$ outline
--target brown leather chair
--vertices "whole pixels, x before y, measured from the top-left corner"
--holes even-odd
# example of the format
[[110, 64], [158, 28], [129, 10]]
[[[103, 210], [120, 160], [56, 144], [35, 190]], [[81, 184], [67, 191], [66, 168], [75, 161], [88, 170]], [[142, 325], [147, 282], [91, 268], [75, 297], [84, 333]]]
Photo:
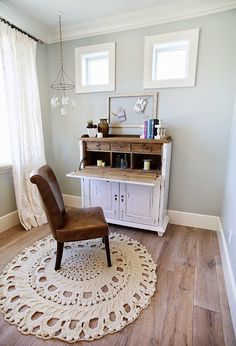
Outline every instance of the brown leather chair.
[[103, 210], [99, 207], [75, 209], [75, 208], [66, 211], [65, 208], [61, 192], [55, 175], [52, 169], [49, 165], [44, 165], [37, 170], [32, 172], [30, 175], [30, 179], [33, 184], [36, 184], [42, 199], [49, 224], [52, 234], [57, 243], [57, 252], [56, 257], [55, 270], [60, 269], [62, 256], [63, 252], [64, 242], [68, 242], [92, 239], [102, 237], [105, 245], [108, 267], [111, 266], [109, 243], [109, 233], [108, 226], [104, 217]]

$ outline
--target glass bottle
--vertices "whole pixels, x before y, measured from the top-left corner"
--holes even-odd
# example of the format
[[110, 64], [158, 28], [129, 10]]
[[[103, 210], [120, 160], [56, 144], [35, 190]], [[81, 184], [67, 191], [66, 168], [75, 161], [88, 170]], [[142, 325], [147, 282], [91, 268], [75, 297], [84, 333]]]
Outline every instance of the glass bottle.
[[117, 168], [121, 168], [121, 159], [119, 154], [118, 154], [115, 161], [115, 167]]
[[124, 154], [124, 158], [121, 159], [121, 168], [124, 169], [128, 167], [127, 154]]

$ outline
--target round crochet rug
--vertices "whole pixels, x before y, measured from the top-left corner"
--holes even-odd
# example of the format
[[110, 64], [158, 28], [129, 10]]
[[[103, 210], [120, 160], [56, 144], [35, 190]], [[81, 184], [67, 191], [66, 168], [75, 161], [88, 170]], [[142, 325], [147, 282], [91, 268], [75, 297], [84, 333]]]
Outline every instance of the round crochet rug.
[[142, 310], [148, 306], [151, 298], [155, 291], [156, 275], [156, 267], [151, 256], [142, 244], [123, 235], [112, 233], [110, 237], [110, 243], [112, 263], [112, 267], [108, 268], [104, 246], [100, 239], [79, 242], [65, 243], [61, 269], [58, 272], [54, 270], [56, 242], [51, 236], [44, 238], [25, 250], [8, 264], [0, 278], [0, 309], [9, 323], [17, 325], [19, 330], [25, 334], [34, 334], [38, 337], [45, 339], [56, 338], [70, 342], [97, 339], [109, 333], [113, 333], [120, 330], [137, 318]]

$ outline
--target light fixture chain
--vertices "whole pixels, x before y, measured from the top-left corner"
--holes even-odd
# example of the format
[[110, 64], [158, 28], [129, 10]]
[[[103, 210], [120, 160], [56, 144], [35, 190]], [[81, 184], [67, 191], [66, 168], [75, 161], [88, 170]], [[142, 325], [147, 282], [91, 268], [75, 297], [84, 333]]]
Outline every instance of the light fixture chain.
[[64, 96], [66, 90], [74, 90], [75, 88], [75, 86], [73, 80], [65, 73], [64, 69], [63, 50], [62, 31], [62, 19], [61, 15], [58, 16], [59, 20], [59, 40], [60, 60], [60, 68], [56, 78], [53, 83], [52, 82], [51, 88], [55, 90], [62, 91], [63, 91]]
[[61, 60], [61, 64], [62, 72], [64, 68], [63, 67], [63, 54], [62, 39], [62, 26], [61, 19], [61, 15], [59, 15], [59, 31], [60, 47], [60, 52]]

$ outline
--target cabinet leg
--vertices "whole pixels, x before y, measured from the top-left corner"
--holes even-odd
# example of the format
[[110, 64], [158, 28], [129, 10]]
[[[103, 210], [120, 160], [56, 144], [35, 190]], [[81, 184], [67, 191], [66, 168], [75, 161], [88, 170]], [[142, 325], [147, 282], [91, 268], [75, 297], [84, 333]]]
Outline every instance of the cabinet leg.
[[164, 233], [160, 232], [158, 232], [158, 236], [161, 237], [162, 237]]

